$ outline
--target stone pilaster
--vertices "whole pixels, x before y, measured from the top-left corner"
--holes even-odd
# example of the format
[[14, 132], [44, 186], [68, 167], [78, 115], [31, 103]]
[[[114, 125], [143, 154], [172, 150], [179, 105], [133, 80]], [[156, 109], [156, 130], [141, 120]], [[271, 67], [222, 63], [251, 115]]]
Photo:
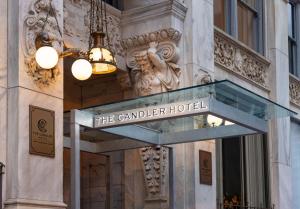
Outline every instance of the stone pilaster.
[[[182, 60], [184, 79], [183, 86], [189, 86], [201, 84], [209, 77], [213, 80], [214, 76], [214, 34], [213, 11], [213, 0], [187, 0], [185, 3], [188, 9], [184, 23], [183, 42], [183, 60]], [[176, 145], [174, 150], [175, 158], [174, 163], [176, 168], [175, 185], [175, 208], [178, 209], [183, 207], [197, 209], [216, 209], [216, 175], [215, 163], [213, 163], [213, 175], [212, 177], [213, 181], [211, 186], [200, 184], [199, 154], [199, 150], [204, 150], [212, 152], [212, 162], [215, 162], [215, 140], [206, 141], [191, 143], [183, 145]], [[184, 167], [185, 176], [184, 181], [180, 179], [181, 172], [180, 168]], [[176, 156], [184, 156], [183, 161]], [[181, 189], [182, 185], [184, 185], [184, 194]], [[180, 205], [180, 201], [185, 202], [185, 205]]]
[[186, 3], [188, 10], [184, 23], [183, 42], [184, 40], [183, 49], [183, 67], [186, 71], [184, 79], [184, 86], [188, 86], [200, 84], [202, 79], [206, 74], [210, 74], [212, 78], [214, 77], [213, 73], [214, 69], [214, 33], [213, 10], [213, 0], [189, 0], [184, 2]]
[[[268, 58], [271, 62], [270, 71], [272, 72], [270, 75], [270, 90], [271, 88], [270, 99], [286, 107], [289, 107], [289, 80], [288, 47], [288, 30], [287, 19], [288, 15], [287, 2], [282, 0], [278, 0], [276, 1], [266, 1], [267, 23], [266, 21], [267, 28], [266, 30], [268, 39], [266, 39], [267, 43], [266, 53]], [[291, 166], [290, 137], [290, 118], [277, 118], [270, 122], [268, 138], [270, 155], [270, 181], [271, 201], [275, 206], [275, 208], [281, 209], [292, 208]]]
[[[6, 164], [6, 156], [7, 130], [6, 125], [7, 127], [7, 29], [7, 0], [5, 0], [0, 2], [0, 21], [2, 25], [0, 29], [0, 47], [2, 51], [2, 53], [0, 53], [0, 131], [1, 129], [0, 138], [0, 161], [4, 164]], [[3, 188], [2, 196], [2, 200], [4, 200], [6, 196], [5, 192], [6, 186], [6, 177], [7, 176], [3, 175], [3, 181], [2, 190]], [[4, 173], [5, 172], [5, 168], [3, 168]], [[2, 208], [2, 205], [0, 205], [0, 208]]]
[[[63, 87], [63, 74], [61, 62], [55, 72], [55, 78], [49, 75], [50, 71], [40, 71], [33, 74], [31, 70], [36, 68], [28, 63], [27, 58], [34, 55], [36, 49], [32, 44], [38, 31], [41, 30], [43, 21], [49, 4], [49, 0], [32, 0], [26, 1], [16, 0], [8, 1], [8, 20], [9, 20], [7, 41], [8, 45], [7, 104], [7, 130], [6, 179], [7, 186], [5, 200], [5, 208], [64, 208], [63, 199], [62, 175], [63, 173]], [[29, 154], [29, 105], [37, 106], [55, 111], [55, 158], [50, 158]], [[53, 0], [52, 3], [58, 15], [58, 21], [61, 28], [62, 22], [62, 14], [63, 10], [62, 1], [57, 0]], [[56, 29], [52, 27], [54, 22], [53, 16], [50, 15], [48, 19], [50, 23], [46, 28], [53, 36], [58, 38]], [[47, 82], [40, 82], [41, 79]], [[58, 44], [60, 40], [56, 40]]]

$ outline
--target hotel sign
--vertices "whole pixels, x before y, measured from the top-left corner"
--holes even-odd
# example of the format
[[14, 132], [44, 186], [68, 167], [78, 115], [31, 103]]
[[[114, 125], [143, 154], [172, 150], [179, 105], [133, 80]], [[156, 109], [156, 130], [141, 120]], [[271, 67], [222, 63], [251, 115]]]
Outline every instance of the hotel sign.
[[40, 155], [48, 157], [55, 157], [55, 112], [51, 110], [48, 110], [43, 108], [32, 106], [30, 104], [29, 111], [29, 116], [30, 122], [29, 127], [30, 135], [29, 150], [30, 154]]
[[199, 150], [199, 165], [200, 171], [199, 169], [200, 177], [200, 184], [211, 185], [212, 185], [212, 153], [207, 151]]
[[198, 99], [187, 101], [175, 103], [171, 103], [160, 105], [149, 106], [145, 107], [122, 111], [97, 115], [95, 116], [94, 121], [94, 128], [104, 128], [113, 126], [133, 124], [136, 123], [146, 122], [164, 119], [179, 117], [185, 116], [196, 115], [200, 113], [207, 112], [209, 108], [208, 105], [208, 98], [201, 98], [203, 99]]

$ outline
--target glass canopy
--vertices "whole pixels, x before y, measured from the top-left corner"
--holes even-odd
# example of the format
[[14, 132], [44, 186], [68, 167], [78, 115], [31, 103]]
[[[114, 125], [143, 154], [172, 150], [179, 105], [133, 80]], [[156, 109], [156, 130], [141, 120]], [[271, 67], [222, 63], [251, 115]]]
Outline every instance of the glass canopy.
[[[228, 80], [224, 80], [216, 82], [147, 96], [99, 106], [81, 110], [75, 119], [79, 121], [78, 123], [93, 130], [93, 134], [117, 136], [118, 139], [129, 139], [151, 144], [158, 144], [162, 145], [189, 142], [209, 139], [213, 139], [267, 132], [267, 121], [273, 118], [286, 117], [292, 116], [296, 113], [286, 108], [256, 94]], [[89, 121], [88, 125], [86, 125], [86, 121]]]
[[121, 111], [143, 107], [160, 105], [174, 102], [178, 102], [202, 98], [209, 97], [242, 111], [257, 117], [261, 119], [268, 120], [272, 118], [285, 117], [294, 115], [296, 113], [288, 109], [246, 89], [228, 80], [223, 80], [212, 83], [185, 88], [137, 98], [128, 100], [124, 100], [116, 103], [106, 104], [99, 106], [85, 109], [86, 111], [90, 111], [94, 114], [100, 114]]

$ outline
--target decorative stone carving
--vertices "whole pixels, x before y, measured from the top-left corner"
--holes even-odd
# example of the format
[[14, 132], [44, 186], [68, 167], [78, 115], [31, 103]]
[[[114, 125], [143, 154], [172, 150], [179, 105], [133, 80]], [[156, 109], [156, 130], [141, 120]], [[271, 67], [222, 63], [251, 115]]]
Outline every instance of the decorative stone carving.
[[168, 91], [173, 90], [178, 88], [179, 84], [180, 69], [178, 65], [173, 62], [172, 59], [175, 55], [171, 49], [166, 47], [162, 48], [159, 52], [157, 49], [158, 44], [155, 42], [151, 42], [148, 50], [144, 51], [140, 51], [134, 54], [135, 65], [131, 72], [133, 80], [134, 86], [135, 91], [138, 96], [143, 96], [151, 94], [159, 93]]
[[176, 45], [180, 39], [181, 33], [174, 29], [170, 28], [132, 37], [122, 41], [123, 48], [127, 50], [126, 59], [127, 67], [131, 69], [131, 77], [135, 91], [138, 96], [142, 96], [177, 89], [179, 85], [179, 79], [181, 71], [178, 65], [176, 64], [179, 58], [179, 51]]
[[300, 80], [291, 75], [290, 74], [289, 85], [289, 90], [290, 98], [290, 102], [300, 107]]
[[[35, 60], [35, 53], [36, 51], [35, 40], [38, 34], [43, 31], [44, 26], [44, 32], [48, 33], [49, 37], [52, 41], [54, 48], [59, 52], [61, 51], [62, 43], [61, 35], [59, 33], [59, 29], [57, 24], [53, 13], [49, 13], [48, 20], [47, 15], [50, 8], [50, 0], [34, 0], [31, 4], [27, 14], [24, 19], [23, 38], [24, 36], [23, 45], [23, 49], [25, 57], [25, 63], [27, 67], [27, 74], [32, 77], [36, 84], [41, 88], [47, 86], [56, 81], [57, 77], [60, 73], [60, 70], [58, 66], [48, 70], [40, 68], [37, 64]], [[52, 6], [57, 14], [57, 12], [54, 7], [53, 2]], [[46, 18], [48, 22], [45, 24]]]
[[124, 49], [128, 50], [134, 48], [143, 46], [147, 45], [152, 42], [157, 42], [170, 41], [176, 43], [180, 40], [181, 36], [181, 33], [178, 31], [172, 28], [167, 28], [169, 29], [164, 29], [146, 34], [145, 34], [134, 36], [124, 40], [121, 42]]
[[225, 69], [235, 73], [265, 89], [269, 88], [268, 87], [268, 68], [270, 64], [267, 60], [252, 50], [248, 48], [237, 42], [227, 35], [215, 28], [215, 35], [214, 39], [215, 43], [214, 53], [215, 57], [215, 63], [219, 65]]
[[[180, 39], [181, 33], [174, 29], [170, 28], [132, 37], [122, 41], [122, 45], [126, 52], [126, 64], [129, 69], [130, 67], [130, 75], [133, 85], [135, 91], [138, 96], [142, 96], [152, 94], [164, 92], [177, 89], [179, 86], [181, 70], [177, 64], [179, 57], [179, 51], [176, 45]], [[145, 208], [167, 208], [167, 196], [168, 184], [167, 175], [169, 174], [168, 163], [168, 148], [156, 146], [158, 147], [148, 147], [140, 149], [140, 153], [143, 164], [145, 181], [147, 194]], [[150, 124], [149, 125], [159, 129], [156, 124]]]
[[140, 149], [140, 152], [143, 163], [143, 167], [144, 171], [146, 187], [147, 195], [147, 200], [150, 200], [165, 199], [166, 193], [166, 186], [165, 188], [166, 180], [166, 175], [168, 175], [168, 148], [162, 147], [156, 146], [158, 147], [147, 147]]
[[132, 87], [132, 85], [130, 77], [127, 71], [120, 71], [122, 70], [118, 71], [117, 78], [120, 85], [122, 89], [122, 90], [127, 91], [125, 90], [130, 90]]

